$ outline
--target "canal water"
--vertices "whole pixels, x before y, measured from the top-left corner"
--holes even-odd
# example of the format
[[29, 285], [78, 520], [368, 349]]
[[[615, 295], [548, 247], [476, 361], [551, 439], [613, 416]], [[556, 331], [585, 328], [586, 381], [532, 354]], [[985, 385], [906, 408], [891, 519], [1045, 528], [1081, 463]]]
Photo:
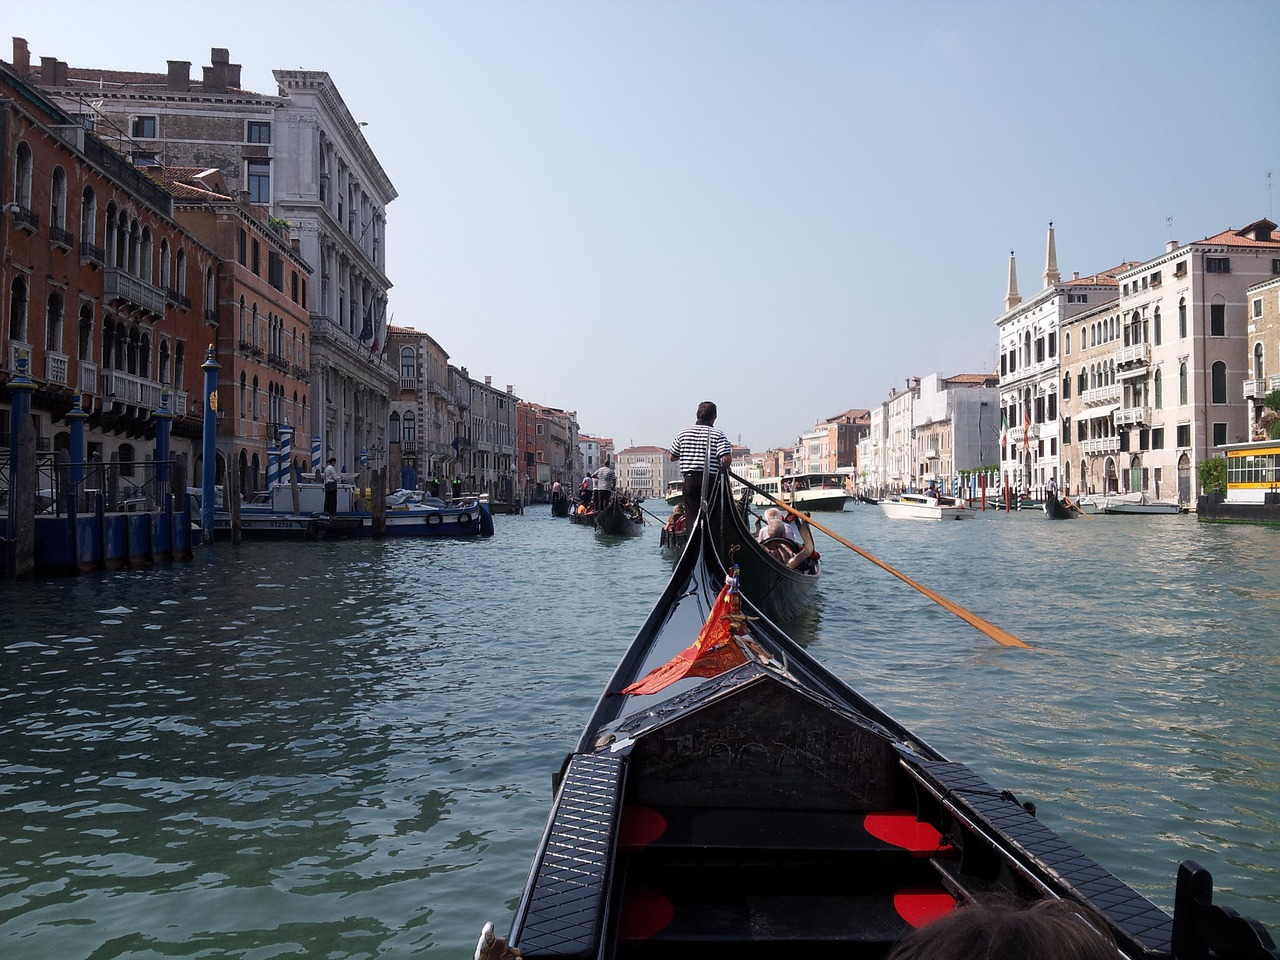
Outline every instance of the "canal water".
[[[215, 544], [189, 564], [0, 587], [0, 956], [22, 960], [326, 957], [468, 957], [485, 920], [505, 932], [548, 812], [551, 778], [668, 575], [654, 525], [636, 540], [606, 540], [539, 509], [498, 519], [492, 540]], [[1178, 860], [1192, 856], [1213, 872], [1221, 901], [1280, 930], [1280, 565], [1280, 530], [1198, 524], [1193, 517], [1098, 517], [1053, 523], [1037, 513], [981, 515], [970, 523], [893, 522], [861, 504], [814, 519], [920, 582], [1033, 645], [1031, 651], [1001, 646], [856, 554], [819, 533], [825, 569], [822, 604], [789, 630], [818, 658], [937, 748], [1037, 806], [1041, 819], [1167, 909]]]

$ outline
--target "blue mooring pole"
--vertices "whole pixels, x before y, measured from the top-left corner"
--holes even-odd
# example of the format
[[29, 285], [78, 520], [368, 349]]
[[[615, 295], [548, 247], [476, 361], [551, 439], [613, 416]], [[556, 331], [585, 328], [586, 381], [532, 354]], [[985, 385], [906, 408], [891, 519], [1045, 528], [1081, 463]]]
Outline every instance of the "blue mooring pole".
[[206, 359], [202, 366], [204, 373], [204, 393], [205, 399], [203, 425], [202, 500], [201, 522], [203, 543], [208, 544], [213, 542], [216, 489], [216, 431], [218, 403], [217, 386], [220, 367], [215, 358], [214, 346], [210, 344]]

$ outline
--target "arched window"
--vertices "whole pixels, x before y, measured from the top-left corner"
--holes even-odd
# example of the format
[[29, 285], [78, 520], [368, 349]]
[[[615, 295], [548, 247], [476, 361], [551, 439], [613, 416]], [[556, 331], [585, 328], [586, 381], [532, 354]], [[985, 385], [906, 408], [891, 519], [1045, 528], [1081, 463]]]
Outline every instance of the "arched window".
[[218, 308], [216, 297], [215, 276], [213, 268], [208, 268], [205, 275], [204, 292], [206, 316], [211, 316], [214, 318], [213, 322], [217, 324]]
[[32, 152], [25, 141], [18, 144], [15, 153], [13, 196], [16, 202], [26, 210], [30, 210], [32, 205], [32, 188], [33, 166]]
[[141, 277], [141, 259], [142, 233], [141, 226], [135, 218], [126, 225], [127, 257], [125, 264], [127, 271], [135, 277]]
[[1178, 307], [1179, 329], [1179, 337], [1185, 339], [1187, 336], [1187, 308], [1185, 298], [1181, 298]]
[[170, 372], [170, 349], [168, 340], [162, 339], [160, 343], [159, 354], [159, 381], [166, 384], [172, 382], [169, 380]]
[[1069, 356], [1071, 353], [1071, 335], [1068, 331], [1064, 336], [1064, 356]]
[[406, 346], [401, 348], [400, 353], [401, 379], [406, 380], [414, 380], [416, 377], [416, 365], [414, 351], [412, 347]]
[[1264, 352], [1262, 343], [1257, 343], [1254, 348], [1253, 355], [1253, 379], [1263, 379], [1265, 374], [1264, 367]]
[[1064, 373], [1062, 381], [1062, 393], [1064, 400], [1071, 398], [1071, 376], [1069, 370]]
[[401, 439], [401, 420], [399, 414], [393, 411], [390, 415], [388, 429], [388, 443], [399, 443]]
[[172, 281], [172, 268], [170, 248], [167, 238], [162, 238], [159, 247], [159, 285], [166, 290], [174, 289]]
[[11, 286], [9, 316], [10, 322], [9, 339], [23, 343], [28, 342], [28, 289], [26, 280], [24, 276], [18, 276], [13, 279]]
[[242, 343], [248, 343], [249, 340], [247, 322], [247, 307], [245, 299], [242, 294], [239, 303], [239, 338]]
[[1162, 409], [1163, 405], [1163, 392], [1162, 371], [1157, 369], [1153, 376], [1154, 404], [1155, 409]]
[[63, 331], [64, 309], [63, 300], [61, 294], [55, 292], [50, 294], [47, 306], [45, 349], [50, 352], [63, 354]]
[[150, 229], [143, 227], [140, 234], [140, 243], [138, 276], [149, 283], [155, 283], [155, 270], [153, 260], [153, 248], [152, 237]]
[[60, 230], [66, 230], [67, 187], [66, 174], [60, 166], [54, 168], [51, 184], [50, 209], [50, 220], [51, 226]]
[[402, 424], [403, 440], [405, 444], [414, 444], [416, 441], [416, 419], [415, 414], [411, 411], [406, 411], [404, 415]]
[[1153, 313], [1153, 341], [1154, 345], [1161, 345], [1162, 341], [1161, 316], [1161, 312], [1159, 306], [1155, 306]]
[[1179, 373], [1179, 405], [1185, 405], [1188, 403], [1188, 370], [1186, 362], [1180, 364]]
[[93, 313], [91, 305], [86, 304], [81, 307], [79, 318], [78, 341], [78, 359], [86, 361], [92, 361]]
[[261, 403], [258, 377], [254, 376], [252, 383], [252, 392], [251, 401], [252, 417], [255, 421], [259, 418], [261, 410]]
[[173, 382], [175, 389], [182, 390], [185, 376], [185, 343], [179, 340], [174, 351], [174, 365]]
[[80, 236], [81, 242], [91, 245], [96, 245], [97, 236], [96, 227], [96, 196], [92, 186], [86, 186], [83, 192], [81, 200], [81, 232]]
[[1216, 404], [1224, 404], [1228, 403], [1227, 394], [1227, 364], [1222, 361], [1217, 361], [1211, 367], [1211, 403]]
[[185, 296], [187, 291], [186, 268], [186, 253], [180, 246], [175, 253], [175, 284], [174, 288], [180, 295]]
[[238, 414], [242, 419], [249, 415], [247, 387], [247, 374], [242, 371], [240, 381]]

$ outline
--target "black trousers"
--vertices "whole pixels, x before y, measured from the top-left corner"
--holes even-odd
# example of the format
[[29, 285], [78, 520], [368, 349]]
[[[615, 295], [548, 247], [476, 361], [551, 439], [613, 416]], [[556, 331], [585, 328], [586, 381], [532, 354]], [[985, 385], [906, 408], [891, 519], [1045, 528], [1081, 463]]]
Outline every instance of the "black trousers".
[[[691, 525], [699, 510], [703, 485], [704, 471], [691, 471], [683, 474], [682, 496], [685, 512]], [[716, 474], [712, 473], [709, 477], [708, 492], [715, 481]]]

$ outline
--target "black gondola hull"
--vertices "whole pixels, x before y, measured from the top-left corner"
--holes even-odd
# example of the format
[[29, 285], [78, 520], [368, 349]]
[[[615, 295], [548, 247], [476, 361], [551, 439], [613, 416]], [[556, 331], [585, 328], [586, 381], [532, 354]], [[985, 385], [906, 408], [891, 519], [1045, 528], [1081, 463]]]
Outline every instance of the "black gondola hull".
[[[508, 939], [525, 957], [642, 958], [815, 956], [881, 957], [909, 931], [959, 904], [989, 896], [1071, 900], [1106, 926], [1126, 958], [1169, 957], [1174, 943], [1188, 960], [1213, 941], [1220, 960], [1276, 960], [1268, 935], [1212, 905], [1208, 876], [1192, 863], [1178, 886], [1178, 921], [1054, 833], [1006, 791], [999, 791], [962, 764], [951, 762], [835, 677], [766, 618], [747, 620], [738, 639], [741, 661], [709, 676], [688, 676], [642, 697], [620, 691], [673, 661], [705, 624], [726, 574], [709, 524], [699, 521], [668, 585], [621, 661], [556, 782], [556, 798]], [[742, 613], [759, 613], [744, 594]], [[1232, 930], [1233, 942], [1218, 937], [1219, 928]]]

